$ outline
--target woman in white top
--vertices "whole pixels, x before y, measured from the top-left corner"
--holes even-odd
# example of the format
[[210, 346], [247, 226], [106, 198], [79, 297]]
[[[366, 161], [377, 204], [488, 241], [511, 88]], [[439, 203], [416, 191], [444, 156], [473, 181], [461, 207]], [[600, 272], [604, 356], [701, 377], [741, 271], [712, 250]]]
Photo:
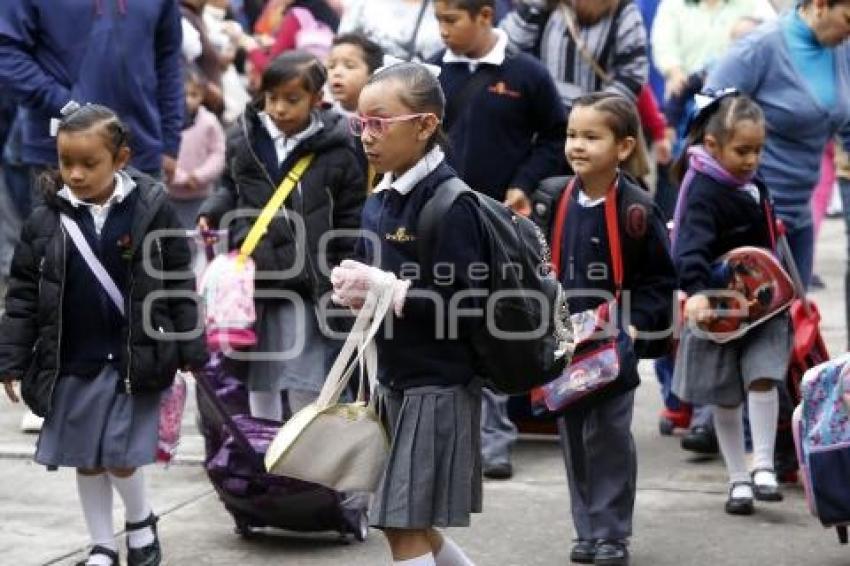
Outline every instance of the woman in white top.
[[427, 60], [443, 48], [438, 23], [434, 15], [433, 0], [351, 0], [346, 7], [338, 29], [339, 34], [357, 31], [361, 32], [382, 47], [385, 53], [404, 60]]
[[651, 40], [654, 62], [666, 79], [668, 93], [679, 94], [689, 75], [703, 69], [708, 63], [722, 55], [731, 42], [732, 31], [737, 22], [743, 18], [754, 18], [760, 20], [775, 19], [776, 13], [769, 0], [661, 0], [651, 31]]

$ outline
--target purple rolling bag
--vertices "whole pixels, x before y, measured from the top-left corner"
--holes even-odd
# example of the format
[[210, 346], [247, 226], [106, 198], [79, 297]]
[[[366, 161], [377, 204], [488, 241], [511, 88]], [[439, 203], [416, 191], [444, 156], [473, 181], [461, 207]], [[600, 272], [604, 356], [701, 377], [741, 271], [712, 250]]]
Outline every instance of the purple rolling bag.
[[316, 484], [266, 473], [263, 461], [264, 454], [280, 427], [280, 423], [250, 417], [247, 390], [237, 376], [240, 370], [239, 363], [214, 353], [205, 370], [196, 374], [200, 429], [205, 439], [205, 469], [226, 509], [234, 518], [237, 533], [250, 538], [257, 529], [266, 527], [303, 532], [333, 531], [363, 541], [368, 535], [368, 494], [343, 494]]

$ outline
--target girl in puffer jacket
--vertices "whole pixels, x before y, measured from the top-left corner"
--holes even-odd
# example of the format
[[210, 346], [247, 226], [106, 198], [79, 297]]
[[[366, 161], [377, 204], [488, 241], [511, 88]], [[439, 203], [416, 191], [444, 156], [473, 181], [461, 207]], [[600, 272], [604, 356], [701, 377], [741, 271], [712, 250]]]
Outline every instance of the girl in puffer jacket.
[[215, 225], [228, 231], [232, 248], [241, 246], [253, 223], [287, 175], [296, 177], [297, 164], [307, 156], [313, 157], [252, 254], [256, 267], [256, 303], [258, 345], [249, 355], [248, 385], [251, 413], [254, 417], [283, 421], [282, 390], [287, 392], [290, 411], [295, 413], [316, 398], [341, 344], [328, 324], [328, 307], [331, 287], [329, 269], [354, 254], [355, 230], [359, 228], [361, 207], [366, 197], [366, 175], [361, 161], [355, 153], [353, 139], [341, 114], [321, 106], [322, 91], [328, 72], [313, 54], [296, 50], [281, 55], [264, 72], [259, 100], [248, 107], [229, 134], [223, 183], [201, 208], [198, 224], [202, 232]]
[[[179, 228], [161, 184], [126, 166], [130, 157], [127, 129], [112, 111], [103, 106], [89, 105], [67, 112], [58, 129], [59, 176], [45, 178], [45, 203], [36, 208], [25, 224], [13, 262], [4, 315], [0, 319], [0, 376], [12, 401], [18, 401], [12, 382], [20, 379], [23, 398], [34, 413], [45, 418], [34, 459], [52, 470], [60, 466], [77, 468], [77, 486], [92, 545], [90, 556], [81, 565], [117, 565], [119, 561], [112, 520], [112, 487], [116, 489], [124, 502], [129, 566], [153, 566], [161, 563], [155, 516], [146, 496], [142, 466], [153, 463], [156, 456], [161, 392], [171, 385], [177, 368], [200, 368], [207, 358], [202, 340], [180, 340], [198, 326], [197, 304], [187, 296], [195, 289], [186, 240], [156, 236], [156, 232]], [[151, 293], [165, 294], [161, 300], [146, 301]]]

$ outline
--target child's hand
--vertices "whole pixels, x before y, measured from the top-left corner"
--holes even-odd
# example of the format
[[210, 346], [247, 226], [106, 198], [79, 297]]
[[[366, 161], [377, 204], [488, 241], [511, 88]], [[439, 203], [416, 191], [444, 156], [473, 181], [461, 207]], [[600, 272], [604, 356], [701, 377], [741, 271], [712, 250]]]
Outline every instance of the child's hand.
[[656, 142], [653, 146], [656, 161], [661, 165], [668, 165], [672, 159], [672, 145], [670, 140], [665, 137], [665, 138]]
[[531, 203], [527, 195], [522, 189], [516, 188], [509, 188], [506, 193], [504, 204], [520, 215], [527, 217], [531, 215]]
[[12, 403], [19, 403], [20, 399], [15, 390], [14, 384], [15, 380], [7, 377], [3, 379], [3, 382], [7, 397], [9, 398]]
[[687, 319], [696, 323], [701, 323], [710, 322], [714, 317], [710, 307], [709, 298], [699, 293], [688, 298], [685, 304], [685, 310], [684, 314]]
[[200, 187], [200, 184], [197, 178], [193, 174], [189, 174], [186, 181], [186, 185], [189, 190], [194, 191], [198, 191]]
[[200, 216], [197, 220], [197, 224], [198, 230], [202, 233], [211, 231], [211, 228], [209, 220], [207, 216]]
[[667, 76], [666, 86], [668, 95], [679, 96], [687, 84], [688, 77], [678, 66], [669, 72]]

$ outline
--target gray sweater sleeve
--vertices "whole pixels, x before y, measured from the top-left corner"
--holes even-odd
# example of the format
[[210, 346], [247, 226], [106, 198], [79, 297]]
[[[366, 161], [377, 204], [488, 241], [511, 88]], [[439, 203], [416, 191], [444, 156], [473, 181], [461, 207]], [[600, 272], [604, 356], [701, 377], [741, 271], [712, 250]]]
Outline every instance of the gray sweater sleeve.
[[614, 80], [606, 86], [605, 90], [623, 95], [634, 101], [649, 78], [648, 39], [639, 9], [633, 2], [625, 7], [619, 19], [615, 47], [607, 70]]
[[516, 8], [504, 17], [499, 27], [507, 34], [510, 43], [520, 50], [528, 52], [534, 51], [537, 46], [549, 13], [546, 7], [546, 2], [541, 0], [525, 0], [517, 3]]

